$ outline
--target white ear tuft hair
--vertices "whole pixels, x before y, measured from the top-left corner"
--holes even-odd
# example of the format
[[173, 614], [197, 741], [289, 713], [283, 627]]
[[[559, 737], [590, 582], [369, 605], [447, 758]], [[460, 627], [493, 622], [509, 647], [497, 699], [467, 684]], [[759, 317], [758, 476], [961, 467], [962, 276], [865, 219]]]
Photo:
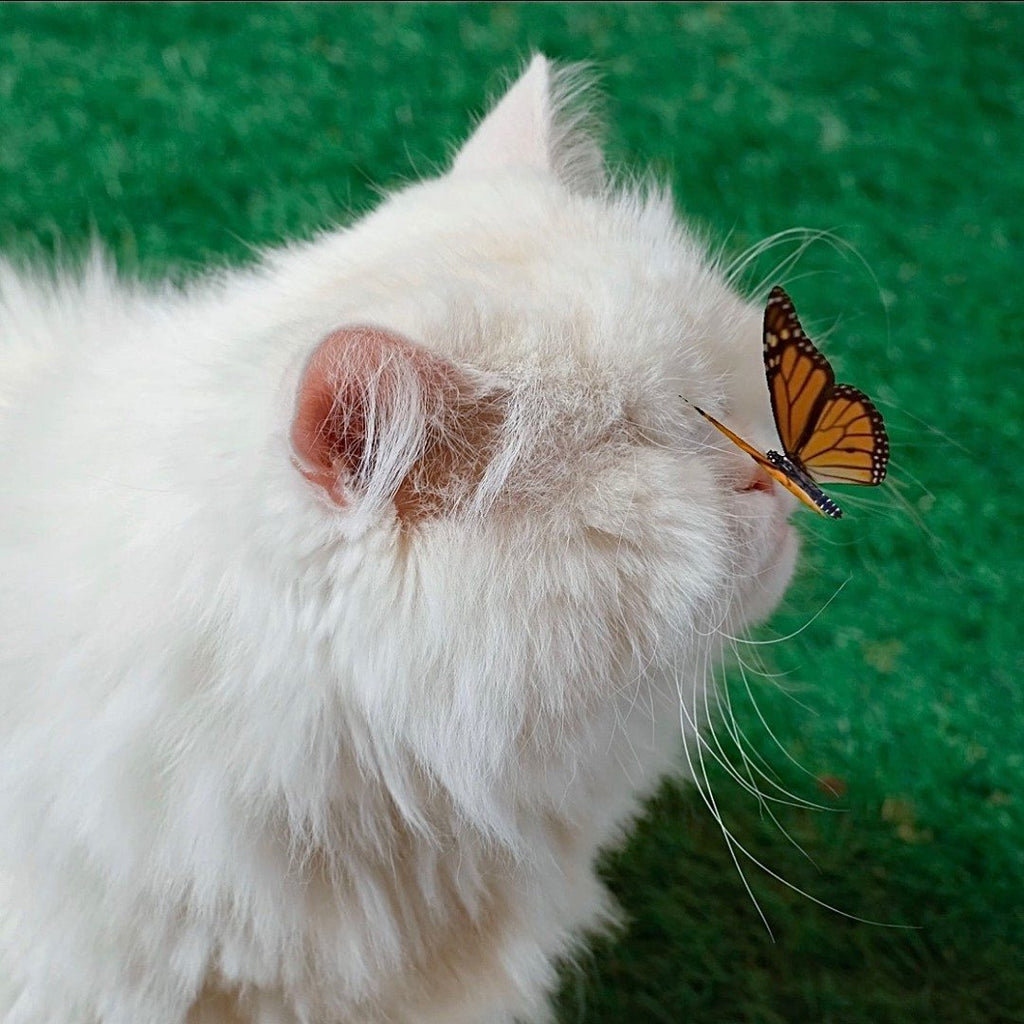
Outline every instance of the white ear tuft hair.
[[574, 191], [589, 193], [600, 191], [605, 183], [604, 160], [591, 110], [593, 72], [589, 66], [581, 64], [554, 66], [544, 55], [536, 54], [519, 78], [484, 118], [457, 155], [452, 168], [452, 174], [484, 173], [514, 166], [522, 166], [551, 173]]
[[400, 520], [406, 523], [452, 512], [468, 505], [484, 476], [495, 449], [505, 413], [505, 397], [480, 375], [472, 377], [441, 357], [384, 328], [351, 325], [332, 332], [320, 344], [308, 362], [299, 385], [291, 431], [294, 464], [301, 474], [340, 510], [358, 508], [371, 514], [392, 502]]

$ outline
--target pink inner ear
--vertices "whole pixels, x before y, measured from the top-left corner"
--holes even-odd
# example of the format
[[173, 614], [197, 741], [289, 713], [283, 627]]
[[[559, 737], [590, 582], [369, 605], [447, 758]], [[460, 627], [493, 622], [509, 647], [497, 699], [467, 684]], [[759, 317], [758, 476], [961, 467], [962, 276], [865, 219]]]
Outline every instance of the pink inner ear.
[[359, 326], [340, 329], [325, 338], [309, 360], [299, 388], [291, 435], [297, 468], [340, 508], [350, 503], [355, 488], [368, 487], [393, 500], [399, 518], [406, 523], [448, 512], [463, 502], [482, 477], [504, 418], [504, 396], [482, 393], [459, 368], [398, 335], [379, 328]]
[[363, 462], [367, 440], [365, 413], [368, 387], [373, 383], [378, 392], [374, 400], [387, 407], [387, 375], [381, 371], [392, 359], [413, 359], [416, 351], [411, 344], [399, 336], [371, 327], [353, 327], [335, 331], [321, 343], [307, 365], [299, 390], [291, 437], [300, 470], [307, 479], [324, 489], [337, 504], [345, 505], [344, 485], [359, 469]]

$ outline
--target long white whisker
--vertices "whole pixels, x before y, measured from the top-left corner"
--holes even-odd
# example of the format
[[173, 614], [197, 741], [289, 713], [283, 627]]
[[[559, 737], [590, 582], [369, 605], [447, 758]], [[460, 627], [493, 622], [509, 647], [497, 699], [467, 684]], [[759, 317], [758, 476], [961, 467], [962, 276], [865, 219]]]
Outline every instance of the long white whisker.
[[[816, 806], [785, 791], [754, 765], [755, 770], [770, 784], [793, 799], [788, 799], [761, 792], [751, 774], [749, 781], [741, 776], [730, 760], [717, 735], [707, 696], [708, 689], [714, 689], [717, 696], [720, 686], [704, 687], [705, 716], [706, 715], [705, 729], [698, 733], [697, 739], [707, 752], [740, 787], [753, 795], [762, 806], [770, 802], [801, 808], [807, 808]], [[711, 734], [715, 749], [714, 750], [704, 737], [704, 730]], [[750, 760], [737, 742], [737, 747], [745, 764]], [[735, 737], [726, 725], [727, 732], [735, 741]]]
[[[801, 772], [817, 782], [817, 776], [797, 761], [781, 742], [766, 720], [755, 698], [746, 675], [741, 672], [745, 689], [751, 704], [758, 718], [762, 724], [771, 740], [787, 759]], [[804, 808], [833, 813], [840, 812], [843, 808], [831, 807], [809, 800], [804, 800], [791, 794], [796, 799], [801, 799]], [[789, 793], [782, 787], [778, 787], [784, 792]]]
[[[680, 726], [683, 739], [684, 755], [688, 765], [691, 777], [695, 783], [698, 793], [721, 830], [727, 849], [745, 889], [773, 942], [774, 934], [766, 917], [750, 886], [733, 847], [735, 840], [724, 822], [711, 793], [709, 780], [700, 753], [700, 744], [697, 748], [698, 757], [701, 767], [701, 774], [696, 770], [689, 747], [686, 724], [681, 718]], [[681, 684], [677, 681], [679, 696], [680, 715], [692, 723], [693, 719], [687, 712], [683, 697]], [[700, 784], [700, 778], [704, 779], [705, 787]], [[694, 735], [700, 735], [695, 728]]]
[[[896, 409], [901, 416], [906, 416], [927, 431], [934, 434], [950, 445], [958, 449], [963, 453], [973, 459], [977, 457], [976, 453], [967, 447], [955, 438], [912, 413], [907, 409], [895, 403], [879, 400], [875, 403], [885, 407]], [[907, 447], [904, 443], [899, 447]]]
[[[733, 737], [739, 752], [748, 772], [750, 779], [751, 787], [743, 788], [752, 788], [762, 813], [767, 815], [783, 835], [808, 861], [817, 866], [810, 856], [781, 823], [769, 803], [782, 803], [792, 807], [801, 805], [790, 800], [784, 800], [764, 794], [758, 789], [750, 772], [750, 761], [746, 756], [741, 744]], [[707, 698], [707, 690], [705, 689], [704, 697], [705, 709], [709, 722], [713, 722]], [[722, 751], [723, 758], [727, 758], [723, 750]], [[716, 701], [718, 690], [716, 686]], [[724, 683], [722, 689], [726, 688]]]
[[[718, 699], [720, 704], [724, 701], [729, 720], [733, 723], [733, 739], [739, 749], [743, 750], [745, 756], [753, 758], [760, 762], [763, 776], [769, 781], [777, 782], [777, 774], [769, 763], [744, 736], [740, 728], [733, 707], [729, 685], [724, 685], [721, 689], [721, 695]], [[750, 749], [748, 754], [744, 748], [744, 743]]]
[[[787, 888], [820, 906], [850, 920], [881, 927], [904, 930], [916, 930], [917, 926], [878, 921], [861, 917], [842, 910], [814, 896], [789, 881], [771, 869], [749, 851], [727, 828], [710, 790], [710, 783], [701, 751], [701, 744], [697, 745], [697, 758], [707, 790], [697, 784], [698, 791], [726, 839], [728, 849], [746, 890], [774, 941], [774, 936], [761, 907], [753, 893], [736, 856], [737, 850], [751, 863]], [[681, 720], [681, 728], [684, 738], [684, 753], [692, 775], [696, 780], [697, 776], [686, 739], [685, 725]], [[680, 712], [690, 724], [695, 723], [695, 716], [686, 712], [680, 691]]]
[[753, 640], [731, 636], [723, 632], [719, 634], [736, 643], [753, 646], [769, 646], [784, 642], [797, 636], [814, 623], [836, 598], [853, 577], [849, 576], [843, 581], [820, 609], [800, 627], [792, 633], [779, 637], [767, 640]]
[[[775, 801], [804, 809], [812, 809], [821, 811], [836, 812], [839, 808], [830, 807], [802, 798], [786, 789], [764, 772], [755, 764], [751, 763], [752, 768], [769, 784], [790, 799], [786, 800], [775, 798]], [[754, 698], [745, 675], [741, 672], [748, 695], [758, 717], [771, 738], [787, 758], [793, 762], [798, 768], [810, 777], [815, 778], [814, 774], [803, 768], [781, 744], [763, 716]], [[743, 749], [741, 739], [742, 733], [738, 733], [733, 739], [745, 760], [749, 757]], [[752, 752], [760, 759], [760, 755], [751, 747]]]

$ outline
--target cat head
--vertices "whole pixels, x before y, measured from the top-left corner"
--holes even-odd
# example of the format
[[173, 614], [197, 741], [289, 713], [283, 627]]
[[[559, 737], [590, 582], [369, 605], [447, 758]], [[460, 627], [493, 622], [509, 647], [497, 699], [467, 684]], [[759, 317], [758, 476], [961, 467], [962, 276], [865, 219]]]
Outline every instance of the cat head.
[[425, 763], [458, 760], [464, 773], [494, 772], [529, 745], [571, 744], [637, 679], [656, 689], [699, 691], [719, 634], [742, 629], [776, 605], [796, 557], [789, 499], [745, 456], [724, 446], [679, 395], [716, 411], [752, 440], [771, 443], [771, 421], [761, 362], [761, 312], [729, 289], [721, 272], [681, 224], [664, 189], [614, 186], [586, 120], [578, 74], [537, 57], [474, 131], [445, 174], [394, 193], [356, 225], [276, 258], [272, 279], [289, 298], [293, 365], [283, 391], [273, 472], [273, 516], [287, 516], [293, 542], [276, 553], [309, 607], [310, 636], [347, 698], [419, 749]]

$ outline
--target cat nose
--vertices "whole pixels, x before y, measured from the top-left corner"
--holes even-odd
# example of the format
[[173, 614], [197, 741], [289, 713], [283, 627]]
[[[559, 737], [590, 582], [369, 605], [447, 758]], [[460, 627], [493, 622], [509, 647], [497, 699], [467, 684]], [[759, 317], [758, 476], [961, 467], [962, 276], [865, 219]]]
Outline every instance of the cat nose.
[[772, 478], [763, 467], [756, 463], [751, 466], [750, 470], [743, 475], [737, 488], [740, 492], [757, 492], [772, 493], [774, 486], [774, 482]]

